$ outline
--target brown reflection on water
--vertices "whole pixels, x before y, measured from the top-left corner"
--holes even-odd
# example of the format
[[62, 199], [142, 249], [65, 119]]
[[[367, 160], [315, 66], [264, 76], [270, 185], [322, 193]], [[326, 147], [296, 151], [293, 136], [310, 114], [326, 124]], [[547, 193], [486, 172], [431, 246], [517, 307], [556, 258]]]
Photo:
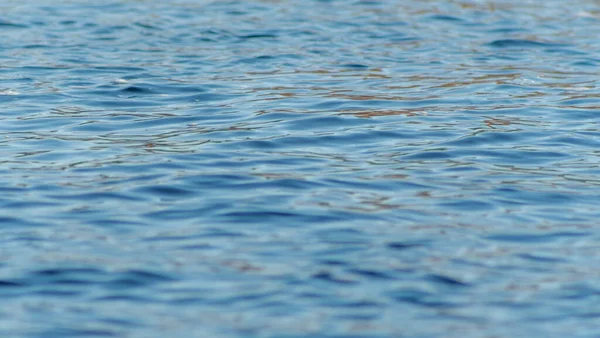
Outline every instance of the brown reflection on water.
[[[450, 82], [445, 82], [431, 88], [448, 88], [466, 86], [476, 84], [496, 83], [497, 84], [508, 83], [505, 81], [513, 81], [521, 76], [520, 74], [516, 73], [508, 74], [488, 74], [481, 76], [476, 76], [467, 80], [458, 81], [452, 78]], [[427, 79], [430, 81], [444, 81], [448, 79], [440, 77], [433, 77], [431, 76]]]
[[356, 117], [367, 118], [385, 116], [403, 115], [406, 116], [420, 116], [427, 115], [427, 112], [420, 109], [413, 109], [415, 110], [407, 109], [401, 110], [386, 110], [370, 111], [348, 112]]
[[526, 120], [519, 118], [512, 118], [508, 119], [507, 117], [500, 118], [492, 117], [486, 117], [483, 123], [490, 128], [495, 129], [500, 126], [514, 126], [518, 125], [525, 126], [539, 126], [541, 122], [532, 120]]
[[404, 97], [396, 95], [361, 95], [349, 93], [331, 92], [324, 96], [327, 97], [342, 98], [342, 99], [362, 101], [374, 100], [397, 101], [413, 101], [417, 100], [438, 99], [441, 97], [436, 95], [421, 96], [417, 98], [408, 96]]
[[508, 120], [504, 119], [493, 118], [488, 119], [484, 120], [484, 122], [487, 126], [491, 128], [496, 128], [493, 126], [504, 126], [513, 124]]

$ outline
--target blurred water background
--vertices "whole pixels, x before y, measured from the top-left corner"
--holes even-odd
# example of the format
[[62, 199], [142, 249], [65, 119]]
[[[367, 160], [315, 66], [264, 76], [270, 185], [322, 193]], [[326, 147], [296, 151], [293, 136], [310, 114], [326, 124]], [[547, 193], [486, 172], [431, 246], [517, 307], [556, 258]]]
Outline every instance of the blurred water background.
[[361, 0], [135, 1], [4, 0], [0, 2], [0, 286], [0, 336], [11, 337], [599, 337], [600, 243], [600, 118], [600, 2], [592, 0], [431, 0], [423, 1]]

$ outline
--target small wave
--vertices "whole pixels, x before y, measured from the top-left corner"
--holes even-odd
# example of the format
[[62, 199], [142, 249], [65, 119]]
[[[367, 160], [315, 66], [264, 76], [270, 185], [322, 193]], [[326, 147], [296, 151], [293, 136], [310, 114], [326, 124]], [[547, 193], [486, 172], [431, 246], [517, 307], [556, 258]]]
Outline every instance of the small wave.
[[565, 44], [555, 43], [542, 42], [533, 40], [521, 39], [502, 39], [500, 40], [496, 40], [487, 44], [488, 46], [498, 48], [538, 48], [559, 47], [566, 46]]

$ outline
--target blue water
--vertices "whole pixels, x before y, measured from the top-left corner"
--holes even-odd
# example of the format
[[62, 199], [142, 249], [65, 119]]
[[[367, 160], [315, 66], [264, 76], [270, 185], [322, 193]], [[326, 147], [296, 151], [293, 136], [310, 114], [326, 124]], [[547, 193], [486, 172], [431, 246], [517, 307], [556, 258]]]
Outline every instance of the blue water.
[[4, 0], [0, 8], [0, 334], [6, 337], [599, 337], [600, 263], [600, 82], [600, 6], [597, 1], [430, 0], [426, 1], [286, 0], [215, 1], [203, 0], [133, 1]]

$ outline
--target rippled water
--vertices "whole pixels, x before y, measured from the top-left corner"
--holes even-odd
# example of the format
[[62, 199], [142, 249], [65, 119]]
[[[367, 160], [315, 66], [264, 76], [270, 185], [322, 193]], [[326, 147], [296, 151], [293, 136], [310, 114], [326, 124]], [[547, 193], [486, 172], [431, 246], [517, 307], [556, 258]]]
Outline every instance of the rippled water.
[[600, 4], [592, 0], [559, 1], [493, 0], [365, 1], [345, 0], [161, 1], [5, 0], [0, 5], [1, 50], [0, 55], [0, 259], [0, 336], [12, 337], [598, 337], [600, 258], [598, 220], [600, 216], [600, 130], [599, 126]]

